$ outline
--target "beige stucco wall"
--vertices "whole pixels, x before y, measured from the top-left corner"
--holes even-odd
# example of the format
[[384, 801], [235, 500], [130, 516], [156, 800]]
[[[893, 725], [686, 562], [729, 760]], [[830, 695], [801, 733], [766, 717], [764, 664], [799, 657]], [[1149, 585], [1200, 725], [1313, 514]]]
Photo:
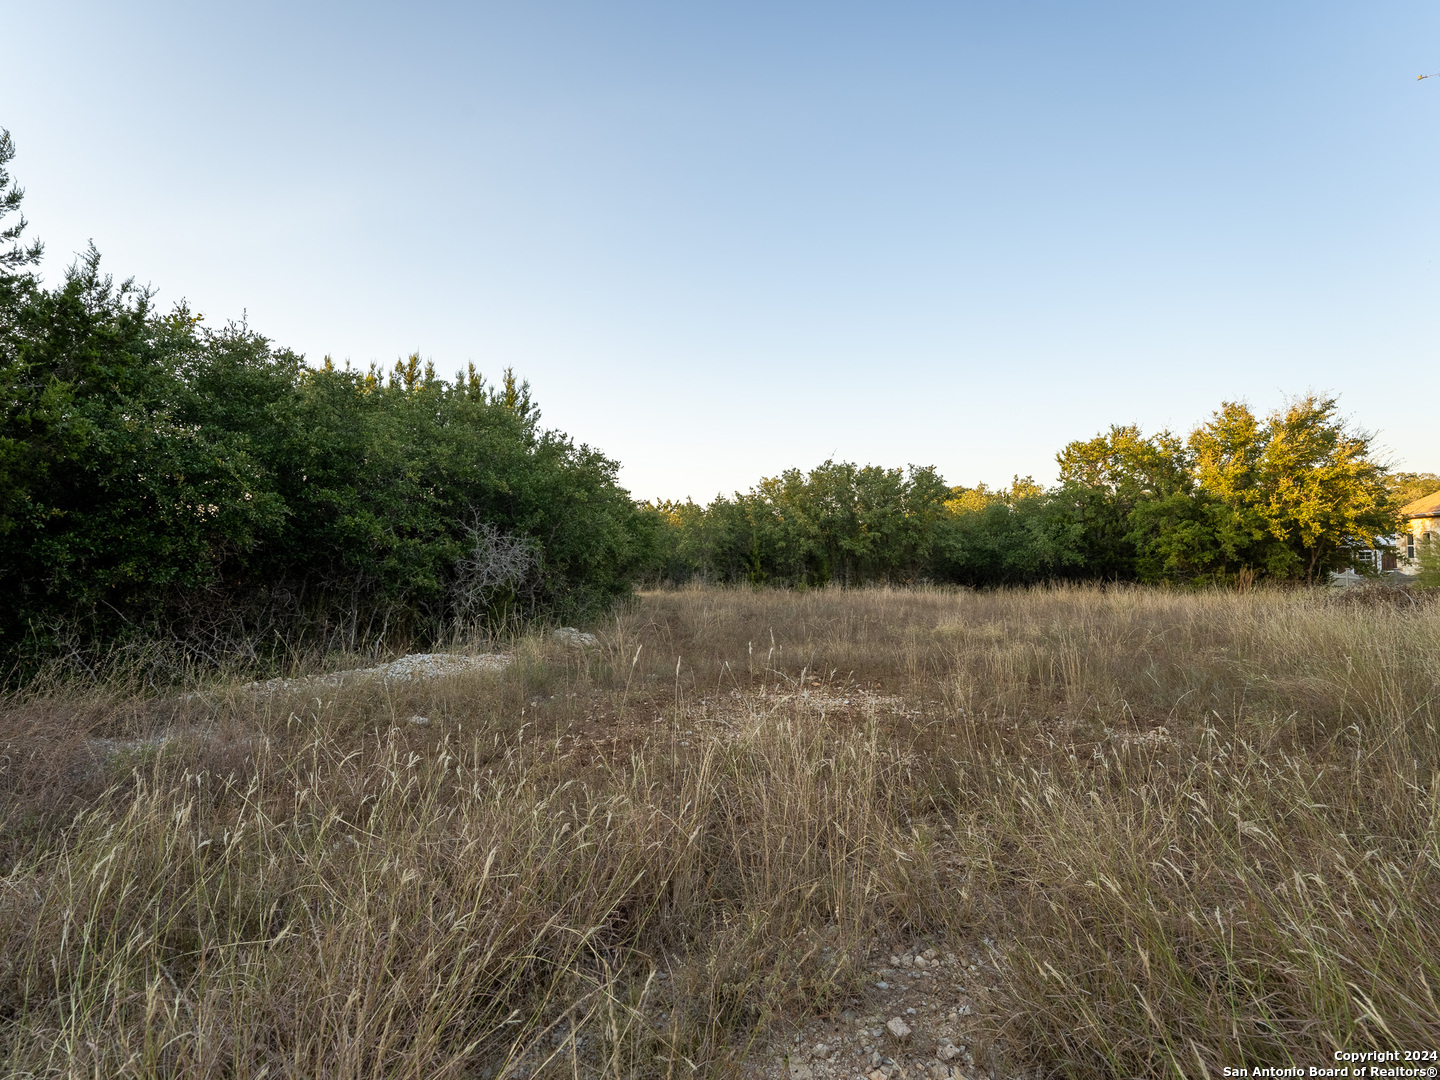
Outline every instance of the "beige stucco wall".
[[1440, 540], [1440, 516], [1409, 518], [1404, 523], [1404, 532], [1399, 538], [1398, 563], [1397, 568], [1401, 573], [1412, 574], [1419, 572], [1419, 561], [1407, 558], [1407, 545], [1405, 541], [1405, 533], [1413, 535], [1418, 548], [1427, 533], [1435, 534], [1436, 538]]
[[1440, 515], [1435, 517], [1411, 518], [1406, 522], [1408, 529], [1418, 540], [1423, 538], [1425, 532], [1440, 532]]

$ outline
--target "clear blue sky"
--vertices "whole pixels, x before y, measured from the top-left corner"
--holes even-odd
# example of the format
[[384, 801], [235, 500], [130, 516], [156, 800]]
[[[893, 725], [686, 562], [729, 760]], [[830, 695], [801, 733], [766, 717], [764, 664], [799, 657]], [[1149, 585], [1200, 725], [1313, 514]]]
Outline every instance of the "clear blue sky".
[[185, 297], [213, 323], [247, 312], [252, 326], [307, 355], [387, 364], [416, 348], [446, 374], [471, 361], [490, 375], [511, 364], [534, 384], [546, 421], [613, 455], [636, 497], [704, 497], [831, 456], [867, 463], [934, 463], [953, 484], [1054, 478], [1054, 451], [1115, 421], [1186, 430], [1227, 397], [1268, 411], [1288, 393], [1326, 389], [1407, 468], [1440, 470], [1440, 277], [1440, 81], [1414, 78], [1440, 68], [1440, 7], [1410, 2], [990, 3], [333, 3], [136, 3], [5, 4], [0, 52], [0, 125], [11, 128], [33, 233], [45, 240], [51, 279], [92, 236], [111, 271], [154, 284], [163, 304]]

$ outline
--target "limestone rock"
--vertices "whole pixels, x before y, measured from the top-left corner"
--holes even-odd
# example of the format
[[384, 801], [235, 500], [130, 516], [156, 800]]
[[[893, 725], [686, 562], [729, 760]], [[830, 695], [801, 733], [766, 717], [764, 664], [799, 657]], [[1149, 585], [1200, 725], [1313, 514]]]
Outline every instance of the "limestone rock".
[[580, 647], [587, 647], [596, 645], [599, 641], [594, 634], [582, 632], [573, 627], [563, 627], [554, 631], [552, 636], [557, 640], [568, 645]]

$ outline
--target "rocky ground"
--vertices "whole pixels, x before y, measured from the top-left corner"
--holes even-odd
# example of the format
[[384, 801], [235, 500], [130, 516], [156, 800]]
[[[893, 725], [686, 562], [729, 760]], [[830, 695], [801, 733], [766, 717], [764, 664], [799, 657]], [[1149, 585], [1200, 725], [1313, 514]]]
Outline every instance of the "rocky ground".
[[309, 685], [322, 686], [335, 686], [343, 681], [367, 679], [404, 680], [435, 677], [480, 670], [497, 670], [508, 665], [512, 657], [505, 654], [468, 655], [443, 653], [408, 654], [396, 660], [366, 668], [350, 669], [313, 676], [286, 679], [280, 678], [247, 684], [241, 688], [247, 691], [271, 692], [292, 689]]
[[854, 1000], [832, 1017], [815, 1019], [783, 1039], [757, 1051], [746, 1074], [747, 1080], [984, 1080], [1014, 1073], [1004, 1069], [994, 1053], [983, 1050], [978, 1025], [993, 974], [986, 955], [975, 949], [962, 956], [916, 942], [904, 947], [895, 943], [890, 951], [878, 950], [867, 973], [864, 996]]
[[[991, 943], [987, 941], [961, 956], [918, 942], [903, 950], [897, 942], [889, 952], [876, 945], [862, 995], [851, 999], [832, 1013], [795, 1026], [782, 1019], [750, 1050], [739, 1076], [746, 1080], [1031, 1080], [1031, 1075], [1004, 1060], [981, 1027], [995, 973], [985, 952]], [[568, 1057], [569, 1039], [576, 1039], [576, 1049], [583, 1054], [588, 1037], [571, 1035], [562, 1024], [517, 1059], [502, 1074], [509, 1080], [554, 1073], [545, 1068]], [[641, 1016], [656, 1031], [664, 1031], [672, 1003], [663, 971], [653, 978]]]

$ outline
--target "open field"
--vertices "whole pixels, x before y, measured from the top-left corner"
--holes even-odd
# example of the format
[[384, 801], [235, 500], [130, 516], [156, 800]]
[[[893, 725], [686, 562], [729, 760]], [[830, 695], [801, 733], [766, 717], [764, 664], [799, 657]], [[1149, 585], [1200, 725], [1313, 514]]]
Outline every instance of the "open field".
[[[0, 701], [0, 1061], [11, 1076], [397, 1077], [860, 1076], [1219, 1076], [1225, 1066], [1332, 1065], [1335, 1050], [1440, 1050], [1440, 608], [1307, 592], [1196, 593], [1059, 588], [1014, 592], [693, 590], [645, 594], [584, 646], [538, 635], [509, 644], [509, 665], [442, 668], [436, 677], [210, 685], [175, 693], [47, 684]], [[884, 1029], [894, 1016], [914, 1030], [901, 1041]], [[342, 656], [315, 671], [358, 667]]]

